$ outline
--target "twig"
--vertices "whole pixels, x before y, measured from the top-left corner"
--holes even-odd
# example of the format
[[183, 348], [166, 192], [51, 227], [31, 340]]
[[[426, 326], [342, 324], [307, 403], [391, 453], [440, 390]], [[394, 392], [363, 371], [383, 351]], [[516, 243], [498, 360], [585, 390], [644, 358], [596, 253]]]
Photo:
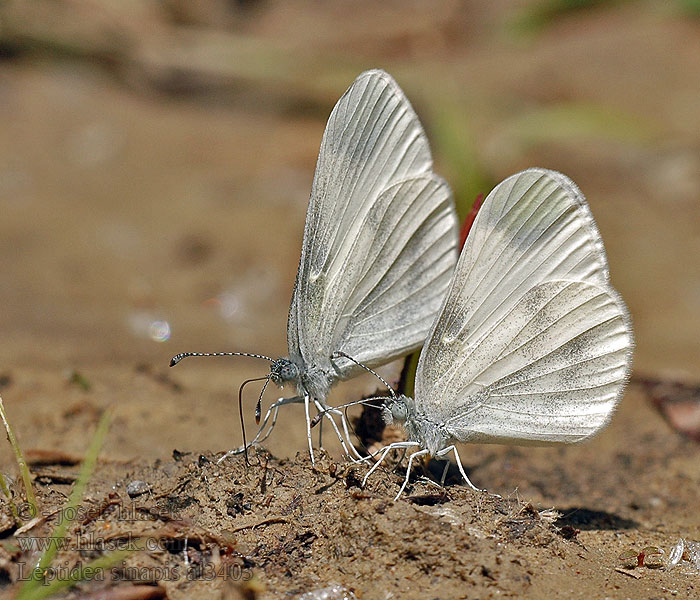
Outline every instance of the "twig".
[[270, 517], [270, 518], [260, 521], [254, 524], [251, 524], [239, 527], [232, 530], [232, 533], [236, 533], [248, 529], [255, 529], [260, 526], [278, 523], [288, 523], [288, 519], [281, 517]]
[[643, 576], [633, 571], [625, 569], [620, 567], [616, 567], [614, 570], [619, 573], [624, 574], [631, 577], [635, 579], [639, 579]]

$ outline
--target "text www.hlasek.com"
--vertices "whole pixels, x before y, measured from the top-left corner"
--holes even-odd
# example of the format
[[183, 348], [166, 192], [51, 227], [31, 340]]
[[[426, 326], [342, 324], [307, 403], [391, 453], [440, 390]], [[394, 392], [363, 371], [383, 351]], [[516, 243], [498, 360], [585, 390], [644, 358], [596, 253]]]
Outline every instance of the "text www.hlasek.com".
[[127, 551], [134, 552], [139, 550], [152, 551], [160, 551], [167, 550], [167, 545], [158, 538], [148, 537], [133, 537], [129, 534], [118, 538], [106, 539], [89, 532], [89, 535], [77, 536], [73, 539], [66, 537], [40, 536], [35, 537], [29, 536], [23, 536], [16, 539], [21, 551], [45, 551], [49, 549], [62, 550], [73, 550], [80, 551], [85, 550], [106, 552], [115, 551]]

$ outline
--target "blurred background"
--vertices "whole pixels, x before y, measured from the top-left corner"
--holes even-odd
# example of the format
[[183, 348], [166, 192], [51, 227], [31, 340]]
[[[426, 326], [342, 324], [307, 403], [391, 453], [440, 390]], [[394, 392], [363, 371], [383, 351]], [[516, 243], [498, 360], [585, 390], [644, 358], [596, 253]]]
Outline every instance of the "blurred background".
[[[452, 184], [463, 216], [476, 196], [517, 170], [535, 165], [560, 170], [576, 181], [589, 201], [607, 247], [613, 283], [630, 307], [637, 338], [634, 374], [697, 381], [700, 352], [700, 3], [696, 1], [494, 0], [375, 1], [175, 0], [17, 0], [0, 3], [0, 391], [25, 447], [56, 447], [81, 452], [98, 411], [109, 404], [118, 406], [109, 449], [119, 458], [167, 456], [172, 450], [224, 450], [240, 443], [235, 397], [241, 380], [266, 373], [267, 364], [231, 359], [192, 360], [169, 371], [168, 358], [181, 351], [247, 351], [286, 355], [286, 316], [299, 255], [306, 208], [321, 135], [332, 106], [360, 71], [379, 66], [393, 74], [415, 107], [431, 141], [438, 172]], [[302, 414], [291, 407], [269, 447], [281, 455], [304, 449]], [[353, 398], [374, 382], [339, 387], [335, 402]], [[248, 392], [247, 411], [251, 414], [256, 392]]]

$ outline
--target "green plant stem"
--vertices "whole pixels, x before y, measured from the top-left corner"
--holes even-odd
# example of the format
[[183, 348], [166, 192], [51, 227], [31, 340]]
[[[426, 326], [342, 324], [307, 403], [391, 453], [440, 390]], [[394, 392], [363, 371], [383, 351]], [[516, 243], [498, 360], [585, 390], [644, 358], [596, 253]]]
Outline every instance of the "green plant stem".
[[[30, 472], [27, 464], [13, 431], [6, 414], [2, 399], [0, 396], [0, 414], [7, 433], [7, 437], [13, 449], [20, 472], [23, 482], [27, 501], [31, 508], [32, 518], [38, 514], [38, 508], [36, 498], [33, 490]], [[3, 480], [2, 488], [4, 493], [8, 494], [9, 490]]]
[[[49, 568], [70, 526], [78, 514], [77, 508], [83, 496], [86, 487], [94, 471], [99, 453], [103, 444], [111, 419], [111, 411], [106, 410], [101, 417], [96, 430], [82, 464], [81, 469], [70, 496], [59, 515], [59, 520], [51, 536], [53, 543], [49, 544], [39, 561], [34, 571], [36, 575], [27, 581], [22, 587], [16, 600], [24, 600], [43, 597], [36, 591], [39, 586], [43, 586], [42, 574]], [[69, 514], [71, 518], [67, 518]]]
[[0, 472], [0, 488], [8, 500], [11, 512], [14, 518], [17, 520], [19, 519], [18, 511], [16, 506], [12, 499], [10, 490], [4, 477]]

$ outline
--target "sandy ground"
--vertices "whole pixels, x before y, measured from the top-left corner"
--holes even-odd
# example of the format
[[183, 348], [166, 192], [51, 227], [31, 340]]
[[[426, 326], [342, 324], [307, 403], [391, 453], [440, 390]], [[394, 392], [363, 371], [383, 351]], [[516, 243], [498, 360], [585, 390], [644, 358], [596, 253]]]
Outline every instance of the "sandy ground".
[[[174, 1], [131, 3], [105, 12], [99, 2], [11, 4], [0, 8], [3, 24], [0, 85], [0, 393], [23, 448], [83, 455], [102, 408], [115, 407], [114, 420], [83, 507], [99, 510], [74, 530], [101, 539], [143, 536], [162, 541], [163, 548], [131, 554], [125, 566], [145, 568], [124, 578], [162, 586], [145, 590], [154, 597], [288, 597], [337, 585], [359, 598], [696, 598], [700, 575], [680, 568], [619, 571], [621, 551], [655, 545], [667, 550], [681, 537], [700, 541], [696, 499], [700, 474], [697, 445], [671, 430], [633, 383], [609, 429], [585, 446], [541, 449], [474, 446], [461, 451], [472, 481], [502, 498], [449, 484], [444, 494], [420, 480], [413, 483], [406, 498], [392, 504], [402, 474], [380, 469], [363, 491], [356, 485], [366, 469], [345, 464], [329, 436], [327, 457], [313, 470], [304, 454], [303, 414], [292, 406], [250, 468], [239, 457], [216, 464], [216, 456], [241, 442], [234, 395], [242, 379], [265, 373], [254, 361], [189, 361], [170, 371], [168, 358], [183, 350], [243, 350], [285, 355], [286, 314], [297, 263], [308, 193], [324, 122], [335, 100], [359, 71], [379, 65], [394, 74], [414, 103], [432, 141], [438, 170], [455, 186], [463, 211], [475, 194], [518, 169], [536, 165], [562, 170], [576, 181], [589, 199], [608, 251], [613, 281], [631, 309], [637, 338], [634, 374], [697, 382], [700, 357], [700, 110], [698, 20], [674, 3], [661, 11], [654, 3], [632, 2], [546, 17], [541, 27], [532, 25], [533, 3], [447, 2], [414, 5], [362, 3], [242, 3], [237, 9], [213, 0], [195, 5]], [[59, 508], [78, 470], [75, 465], [34, 465], [35, 483], [46, 515]], [[22, 565], [31, 565], [35, 555], [19, 551], [5, 505], [0, 558], [0, 590], [10, 598]], [[372, 380], [344, 383], [331, 398], [336, 404], [374, 390]], [[81, 584], [82, 594], [121, 591], [126, 584]], [[96, 554], [71, 548], [58, 557], [68, 565]], [[134, 480], [146, 481], [148, 492], [131, 499], [125, 489]], [[54, 515], [25, 535], [47, 536], [56, 520]], [[16, 478], [9, 446], [1, 455], [3, 470]], [[253, 391], [247, 401], [248, 426], [252, 428]], [[212, 564], [229, 576], [205, 577]], [[89, 391], [75, 383], [75, 372], [91, 385]], [[171, 334], [157, 341], [165, 321]]]

